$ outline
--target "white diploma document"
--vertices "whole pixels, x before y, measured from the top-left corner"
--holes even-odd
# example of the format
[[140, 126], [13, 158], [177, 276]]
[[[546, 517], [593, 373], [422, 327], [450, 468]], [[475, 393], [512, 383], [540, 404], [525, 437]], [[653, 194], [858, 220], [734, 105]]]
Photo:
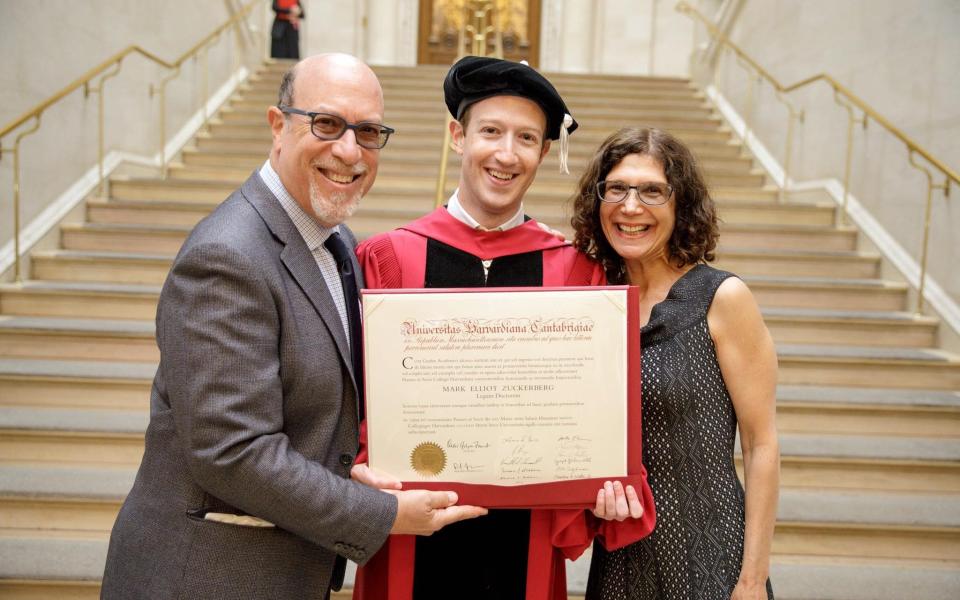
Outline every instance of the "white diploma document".
[[627, 475], [627, 407], [628, 403], [627, 298], [626, 288], [504, 288], [497, 290], [370, 290], [363, 293], [364, 343], [369, 464], [408, 482], [452, 482], [508, 486]]

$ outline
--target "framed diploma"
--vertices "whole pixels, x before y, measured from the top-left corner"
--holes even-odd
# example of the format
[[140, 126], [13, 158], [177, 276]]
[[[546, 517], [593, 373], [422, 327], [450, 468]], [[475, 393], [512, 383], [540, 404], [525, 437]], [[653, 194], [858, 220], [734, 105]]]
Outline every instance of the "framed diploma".
[[370, 465], [402, 479], [405, 488], [450, 489], [459, 493], [460, 502], [491, 507], [586, 507], [595, 505], [596, 494], [605, 480], [618, 479], [628, 483], [641, 473], [639, 334], [636, 290], [625, 286], [578, 288], [491, 288], [432, 290], [364, 290], [363, 303], [367, 435]]

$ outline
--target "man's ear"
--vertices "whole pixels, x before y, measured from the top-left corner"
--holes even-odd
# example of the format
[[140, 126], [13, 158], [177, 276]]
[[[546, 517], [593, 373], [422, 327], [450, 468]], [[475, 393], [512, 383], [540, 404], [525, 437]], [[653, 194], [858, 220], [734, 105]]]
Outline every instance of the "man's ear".
[[545, 140], [541, 151], [539, 163], [543, 163], [542, 162], [549, 151], [551, 144], [551, 140]]
[[285, 114], [276, 106], [269, 106], [267, 113], [267, 118], [270, 128], [274, 144], [275, 146], [286, 124]]
[[462, 156], [463, 152], [463, 141], [465, 134], [462, 124], [456, 120], [450, 120], [449, 127], [451, 135], [451, 146], [456, 153]]

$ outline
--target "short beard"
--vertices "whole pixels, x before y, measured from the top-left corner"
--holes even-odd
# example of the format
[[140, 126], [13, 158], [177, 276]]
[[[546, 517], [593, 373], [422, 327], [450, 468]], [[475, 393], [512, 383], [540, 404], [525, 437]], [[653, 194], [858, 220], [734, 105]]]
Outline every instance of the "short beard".
[[325, 194], [321, 192], [319, 184], [316, 179], [311, 179], [309, 186], [310, 203], [314, 216], [318, 222], [328, 228], [333, 227], [349, 219], [356, 212], [363, 195], [361, 191], [351, 195], [344, 192]]

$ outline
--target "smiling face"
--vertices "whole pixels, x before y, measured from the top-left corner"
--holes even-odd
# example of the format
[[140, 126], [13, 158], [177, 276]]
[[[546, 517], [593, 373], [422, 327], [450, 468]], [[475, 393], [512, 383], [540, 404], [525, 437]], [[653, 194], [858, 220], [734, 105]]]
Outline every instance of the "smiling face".
[[466, 127], [454, 120], [451, 124], [453, 147], [462, 158], [458, 198], [464, 209], [484, 227], [497, 227], [513, 217], [520, 208], [524, 194], [534, 180], [538, 168], [549, 148], [549, 142], [544, 139], [546, 120], [542, 110], [534, 101], [515, 96], [495, 96], [470, 105]]
[[[320, 140], [311, 133], [310, 118], [299, 115], [284, 115], [274, 106], [267, 113], [273, 137], [271, 162], [285, 188], [305, 211], [324, 227], [333, 227], [352, 215], [364, 194], [370, 189], [376, 177], [380, 150], [359, 147], [353, 130], [347, 130], [338, 140]], [[333, 54], [310, 57], [297, 65], [291, 107], [310, 112], [320, 112], [338, 115], [350, 123], [367, 122], [383, 123], [383, 100], [381, 87], [372, 70], [354, 57]]]
[[[676, 220], [676, 200], [672, 196], [666, 203], [658, 206], [649, 206], [640, 201], [635, 190], [631, 191], [625, 200], [619, 203], [600, 202], [599, 213], [602, 231], [615, 252], [622, 257], [629, 270], [630, 263], [645, 263], [652, 260], [669, 260], [668, 244], [673, 232]], [[626, 156], [612, 168], [605, 178], [606, 181], [620, 181], [632, 186], [649, 182], [668, 183], [663, 168], [660, 162], [648, 155], [634, 153]]]

